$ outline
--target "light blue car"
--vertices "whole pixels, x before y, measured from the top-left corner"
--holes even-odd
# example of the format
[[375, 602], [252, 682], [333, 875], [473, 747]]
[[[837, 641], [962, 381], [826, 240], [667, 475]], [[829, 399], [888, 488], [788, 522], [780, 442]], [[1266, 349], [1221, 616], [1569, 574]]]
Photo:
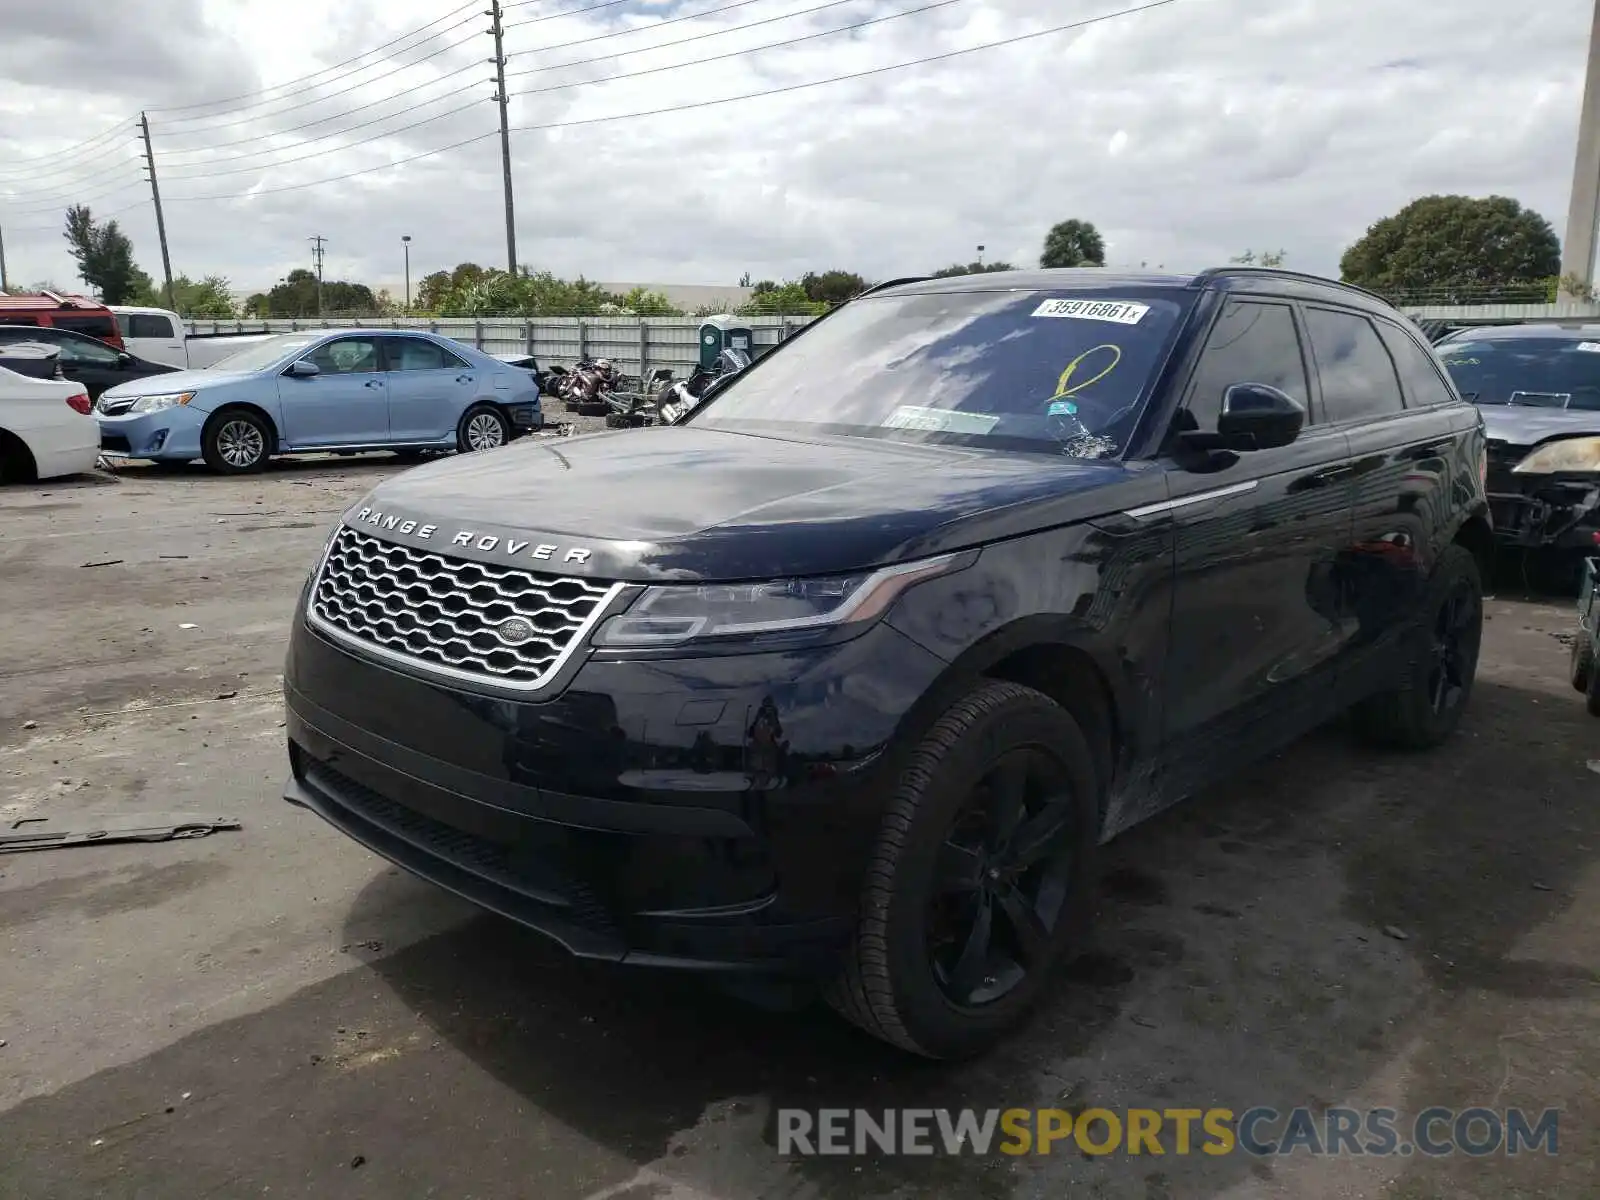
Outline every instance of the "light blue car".
[[452, 340], [420, 331], [358, 330], [292, 332], [255, 342], [205, 369], [158, 375], [113, 387], [102, 394], [96, 409], [104, 455], [180, 463], [200, 458], [220, 473], [243, 473], [260, 469], [272, 455], [389, 449], [409, 458], [438, 450], [474, 451], [498, 447], [543, 425], [538, 386], [532, 373]]

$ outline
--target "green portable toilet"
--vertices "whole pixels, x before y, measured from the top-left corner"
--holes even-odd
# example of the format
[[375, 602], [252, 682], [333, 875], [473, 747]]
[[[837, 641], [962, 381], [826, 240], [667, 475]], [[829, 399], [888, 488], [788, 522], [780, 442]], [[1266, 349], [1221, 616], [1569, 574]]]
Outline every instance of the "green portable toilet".
[[708, 370], [714, 368], [718, 355], [725, 349], [736, 349], [744, 351], [753, 360], [755, 356], [753, 332], [750, 327], [740, 324], [737, 318], [727, 315], [706, 318], [699, 327], [699, 365]]

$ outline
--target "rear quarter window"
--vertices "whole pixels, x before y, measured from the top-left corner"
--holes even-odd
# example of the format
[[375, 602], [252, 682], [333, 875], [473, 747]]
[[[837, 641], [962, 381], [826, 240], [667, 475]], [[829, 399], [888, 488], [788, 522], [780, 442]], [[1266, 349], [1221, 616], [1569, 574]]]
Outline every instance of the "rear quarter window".
[[170, 318], [162, 315], [142, 314], [123, 315], [118, 318], [125, 337], [141, 339], [171, 339], [176, 336]]

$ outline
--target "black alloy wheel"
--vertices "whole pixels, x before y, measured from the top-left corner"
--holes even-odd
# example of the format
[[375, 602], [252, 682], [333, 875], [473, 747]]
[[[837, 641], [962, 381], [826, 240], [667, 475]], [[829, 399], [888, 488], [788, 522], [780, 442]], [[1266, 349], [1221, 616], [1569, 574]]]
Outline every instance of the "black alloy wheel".
[[1427, 683], [1430, 706], [1435, 715], [1443, 716], [1461, 703], [1474, 677], [1479, 646], [1481, 625], [1481, 607], [1478, 597], [1465, 578], [1456, 581], [1439, 606], [1434, 619], [1431, 660]]
[[940, 849], [934, 893], [928, 902], [929, 961], [941, 991], [952, 1004], [970, 1009], [989, 1004], [1011, 993], [1046, 958], [1070, 887], [1075, 814], [1072, 784], [1062, 764], [1040, 746], [1012, 748], [994, 763], [972, 792]]

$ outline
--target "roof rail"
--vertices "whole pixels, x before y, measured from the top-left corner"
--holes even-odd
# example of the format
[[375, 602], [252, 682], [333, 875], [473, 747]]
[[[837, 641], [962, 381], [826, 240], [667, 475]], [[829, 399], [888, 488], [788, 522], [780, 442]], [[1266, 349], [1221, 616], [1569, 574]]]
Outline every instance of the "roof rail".
[[1211, 278], [1222, 276], [1243, 275], [1289, 278], [1338, 287], [1363, 294], [1391, 305], [1391, 300], [1381, 294], [1358, 285], [1305, 272], [1282, 268], [1234, 264], [1224, 266], [1206, 268], [1196, 274], [1196, 279]]
[[873, 284], [851, 299], [854, 299], [869, 295], [885, 289], [910, 283], [931, 280], [933, 276], [924, 275], [922, 276], [911, 276], [892, 279]]

